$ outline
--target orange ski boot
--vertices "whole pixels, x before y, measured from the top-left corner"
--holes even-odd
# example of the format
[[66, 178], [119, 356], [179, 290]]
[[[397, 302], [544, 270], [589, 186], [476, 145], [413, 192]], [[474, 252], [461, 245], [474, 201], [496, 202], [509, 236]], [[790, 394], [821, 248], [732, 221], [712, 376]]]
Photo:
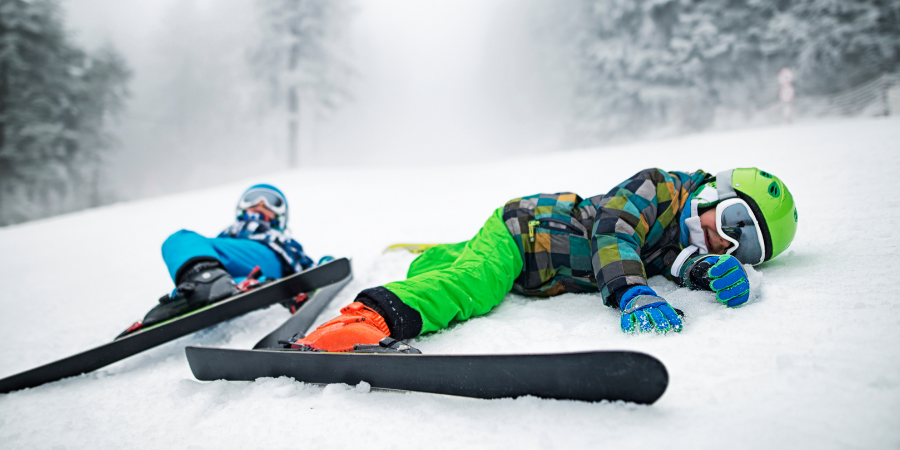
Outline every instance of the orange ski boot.
[[353, 351], [357, 345], [369, 346], [374, 345], [378, 346], [379, 342], [386, 338], [390, 335], [390, 330], [381, 315], [359, 302], [355, 302], [341, 309], [342, 315], [325, 323], [307, 336], [292, 343], [291, 348], [295, 349], [334, 352], [344, 352]]

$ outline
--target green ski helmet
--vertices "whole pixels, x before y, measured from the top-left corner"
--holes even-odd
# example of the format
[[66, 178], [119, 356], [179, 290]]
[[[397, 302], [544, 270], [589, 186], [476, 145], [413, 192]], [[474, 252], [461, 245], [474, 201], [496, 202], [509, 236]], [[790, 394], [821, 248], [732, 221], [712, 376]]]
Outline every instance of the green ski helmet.
[[715, 178], [719, 201], [737, 197], [745, 201], [750, 207], [754, 216], [758, 219], [764, 245], [764, 261], [768, 261], [783, 252], [791, 243], [796, 232], [798, 219], [796, 207], [792, 196], [786, 186], [778, 177], [756, 168], [738, 168], [718, 173]]

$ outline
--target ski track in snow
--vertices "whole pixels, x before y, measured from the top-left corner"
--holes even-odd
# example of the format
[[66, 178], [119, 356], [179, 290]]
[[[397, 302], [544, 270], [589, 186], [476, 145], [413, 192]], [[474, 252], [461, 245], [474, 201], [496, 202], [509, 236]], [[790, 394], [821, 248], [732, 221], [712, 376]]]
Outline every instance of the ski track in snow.
[[313, 258], [328, 254], [353, 257], [355, 277], [319, 318], [320, 323], [334, 316], [359, 290], [402, 278], [414, 255], [380, 252], [396, 242], [456, 242], [471, 238], [495, 208], [509, 199], [533, 193], [571, 191], [586, 197], [602, 193], [644, 167], [715, 172], [733, 167], [759, 166], [785, 180], [797, 200], [801, 228], [790, 251], [750, 272], [754, 297], [746, 306], [732, 310], [718, 305], [710, 294], [681, 289], [659, 276], [649, 284], [687, 314], [685, 330], [677, 335], [625, 336], [619, 329], [617, 312], [603, 306], [599, 294], [569, 294], [545, 300], [510, 295], [491, 313], [414, 340], [425, 353], [500, 353], [632, 349], [654, 354], [667, 365], [672, 381], [665, 395], [653, 406], [544, 400], [535, 398], [484, 400], [369, 389], [368, 385], [310, 385], [283, 378], [241, 382], [196, 382], [182, 351], [187, 344], [247, 348], [290, 316], [278, 305], [179, 339], [89, 374], [0, 396], [0, 448], [407, 448], [647, 448], [897, 448], [900, 444], [900, 301], [897, 297], [900, 208], [896, 186], [900, 165], [900, 120], [893, 118], [832, 121], [783, 127], [705, 134], [596, 150], [578, 150], [483, 164], [425, 168], [304, 169], [178, 195], [115, 205], [0, 229], [0, 307], [0, 378], [105, 343], [146, 312], [171, 285], [159, 253], [162, 240], [181, 227], [213, 236], [230, 223], [234, 200], [247, 185], [266, 180], [283, 188], [291, 203], [293, 233]]

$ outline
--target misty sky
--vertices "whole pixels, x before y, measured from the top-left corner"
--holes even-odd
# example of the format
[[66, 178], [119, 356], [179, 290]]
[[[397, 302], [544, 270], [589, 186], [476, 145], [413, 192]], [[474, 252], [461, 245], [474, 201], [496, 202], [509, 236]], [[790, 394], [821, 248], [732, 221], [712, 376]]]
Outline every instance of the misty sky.
[[328, 126], [328, 132], [319, 140], [324, 149], [366, 147], [374, 154], [393, 154], [422, 161], [436, 157], [454, 160], [521, 151], [540, 151], [551, 145], [555, 124], [550, 123], [541, 91], [531, 85], [534, 69], [516, 45], [523, 23], [512, 23], [504, 14], [515, 7], [513, 1], [434, 1], [393, 0], [381, 2], [365, 2], [354, 27], [354, 51], [360, 74], [357, 101], [340, 112]]
[[[301, 117], [301, 165], [456, 162], [557, 149], [561, 138], [563, 96], [548, 81], [554, 76], [545, 72], [547, 64], [533, 48], [538, 41], [528, 21], [527, 3], [510, 0], [385, 0], [360, 2], [347, 37], [348, 58], [356, 73], [349, 87], [354, 98], [323, 120], [308, 111]], [[121, 149], [112, 157], [119, 183], [130, 185], [132, 197], [147, 195], [213, 184], [210, 180], [241, 176], [238, 161], [250, 154], [255, 164], [243, 164], [255, 172], [283, 169], [281, 125], [261, 124], [253, 111], [260, 93], [249, 88], [252, 81], [244, 64], [246, 51], [241, 47], [255, 37], [253, 1], [173, 0], [63, 0], [67, 23], [79, 42], [90, 49], [109, 42], [124, 54], [134, 72], [126, 116], [115, 126]]]

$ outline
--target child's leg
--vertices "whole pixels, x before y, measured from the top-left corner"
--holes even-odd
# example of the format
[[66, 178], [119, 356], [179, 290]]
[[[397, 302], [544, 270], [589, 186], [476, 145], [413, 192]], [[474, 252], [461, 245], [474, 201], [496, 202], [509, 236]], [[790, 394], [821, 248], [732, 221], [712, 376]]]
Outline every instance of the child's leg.
[[244, 277], [258, 264], [262, 270], [264, 276], [271, 278], [280, 278], [282, 274], [282, 265], [276, 254], [264, 244], [244, 239], [220, 238], [208, 238], [189, 230], [181, 230], [169, 236], [162, 246], [162, 255], [173, 281], [177, 283], [178, 271], [187, 265], [204, 260], [218, 260], [232, 277]]
[[211, 243], [217, 252], [219, 261], [223, 264], [227, 272], [235, 278], [247, 276], [255, 266], [259, 266], [264, 276], [271, 279], [277, 279], [283, 277], [283, 266], [281, 260], [273, 250], [263, 243], [246, 239], [242, 239], [222, 237], [210, 239]]
[[463, 320], [486, 313], [499, 303], [512, 288], [513, 282], [522, 270], [523, 264], [519, 250], [502, 219], [502, 208], [498, 208], [475, 237], [467, 242], [443, 247], [440, 261], [448, 260], [455, 252], [460, 253], [451, 264], [434, 263], [429, 271], [410, 270], [411, 277], [404, 281], [390, 283], [384, 286], [404, 303], [421, 314], [422, 322], [421, 334], [445, 328], [452, 320]]
[[186, 230], [179, 230], [168, 237], [162, 246], [162, 256], [172, 279], [177, 285], [178, 271], [189, 262], [199, 261], [205, 259], [217, 259], [218, 255], [213, 246], [209, 243], [209, 239], [192, 231]]
[[450, 267], [462, 254], [468, 241], [455, 244], [440, 244], [425, 251], [411, 263], [407, 275], [407, 279], [431, 271], [444, 269]]

